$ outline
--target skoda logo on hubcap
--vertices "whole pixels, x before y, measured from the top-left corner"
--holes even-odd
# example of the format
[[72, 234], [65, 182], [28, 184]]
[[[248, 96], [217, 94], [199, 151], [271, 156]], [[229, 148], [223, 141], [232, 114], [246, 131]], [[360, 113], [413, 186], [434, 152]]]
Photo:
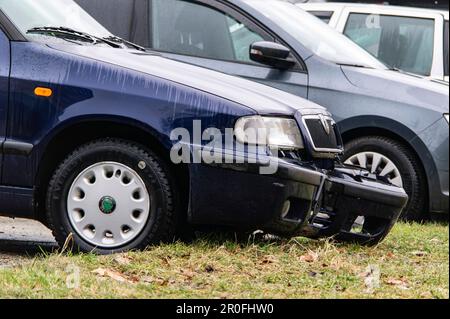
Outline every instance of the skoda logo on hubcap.
[[116, 203], [115, 199], [109, 196], [105, 196], [100, 200], [99, 205], [100, 211], [105, 214], [112, 214], [116, 208]]

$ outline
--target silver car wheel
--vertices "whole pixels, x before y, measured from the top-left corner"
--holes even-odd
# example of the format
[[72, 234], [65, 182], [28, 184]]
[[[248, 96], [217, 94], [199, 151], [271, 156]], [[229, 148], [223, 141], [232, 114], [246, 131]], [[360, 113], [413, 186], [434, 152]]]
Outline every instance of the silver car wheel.
[[352, 156], [344, 162], [347, 164], [357, 166], [368, 169], [372, 173], [385, 177], [394, 185], [399, 187], [403, 187], [403, 180], [399, 170], [392, 160], [385, 156], [379, 153], [373, 152], [362, 152]]
[[90, 166], [76, 177], [69, 191], [67, 201], [67, 210], [70, 222], [77, 234], [88, 243], [101, 248], [114, 248], [123, 246], [132, 241], [142, 232], [149, 218], [151, 201], [149, 193], [144, 182], [134, 170], [122, 164], [114, 162], [103, 162]]

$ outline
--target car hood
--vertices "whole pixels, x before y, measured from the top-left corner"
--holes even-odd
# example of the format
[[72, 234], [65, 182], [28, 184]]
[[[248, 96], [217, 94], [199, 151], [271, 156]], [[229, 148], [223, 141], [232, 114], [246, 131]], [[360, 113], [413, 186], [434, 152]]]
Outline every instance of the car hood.
[[253, 110], [262, 115], [275, 114], [284, 115], [294, 115], [299, 109], [318, 109], [318, 112], [324, 112], [324, 108], [307, 100], [285, 92], [251, 81], [207, 69], [176, 61], [155, 54], [131, 50], [86, 46], [62, 45], [48, 45], [53, 49], [110, 64], [126, 69], [136, 71], [194, 88], [240, 104]]
[[386, 99], [433, 110], [442, 114], [449, 112], [449, 85], [441, 83], [410, 74], [394, 71], [372, 69], [346, 66], [341, 67], [348, 80], [354, 85], [367, 91], [371, 95]]

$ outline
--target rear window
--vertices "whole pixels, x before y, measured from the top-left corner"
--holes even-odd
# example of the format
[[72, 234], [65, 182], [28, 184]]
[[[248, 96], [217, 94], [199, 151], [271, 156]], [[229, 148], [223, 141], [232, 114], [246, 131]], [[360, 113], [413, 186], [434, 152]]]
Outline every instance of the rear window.
[[351, 39], [385, 64], [393, 68], [397, 68], [409, 72], [426, 76], [430, 76], [433, 61], [434, 41], [435, 23], [433, 19], [416, 18], [400, 16], [380, 15], [374, 15], [354, 13], [350, 15], [344, 33]]

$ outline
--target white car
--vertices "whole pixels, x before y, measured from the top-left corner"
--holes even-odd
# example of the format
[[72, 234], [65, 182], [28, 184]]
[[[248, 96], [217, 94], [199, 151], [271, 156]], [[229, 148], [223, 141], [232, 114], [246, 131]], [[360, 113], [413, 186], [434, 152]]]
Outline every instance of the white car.
[[411, 73], [440, 80], [449, 81], [449, 12], [436, 10], [394, 6], [344, 3], [297, 3], [298, 6], [321, 19], [340, 32], [347, 36], [391, 68], [399, 69]]

